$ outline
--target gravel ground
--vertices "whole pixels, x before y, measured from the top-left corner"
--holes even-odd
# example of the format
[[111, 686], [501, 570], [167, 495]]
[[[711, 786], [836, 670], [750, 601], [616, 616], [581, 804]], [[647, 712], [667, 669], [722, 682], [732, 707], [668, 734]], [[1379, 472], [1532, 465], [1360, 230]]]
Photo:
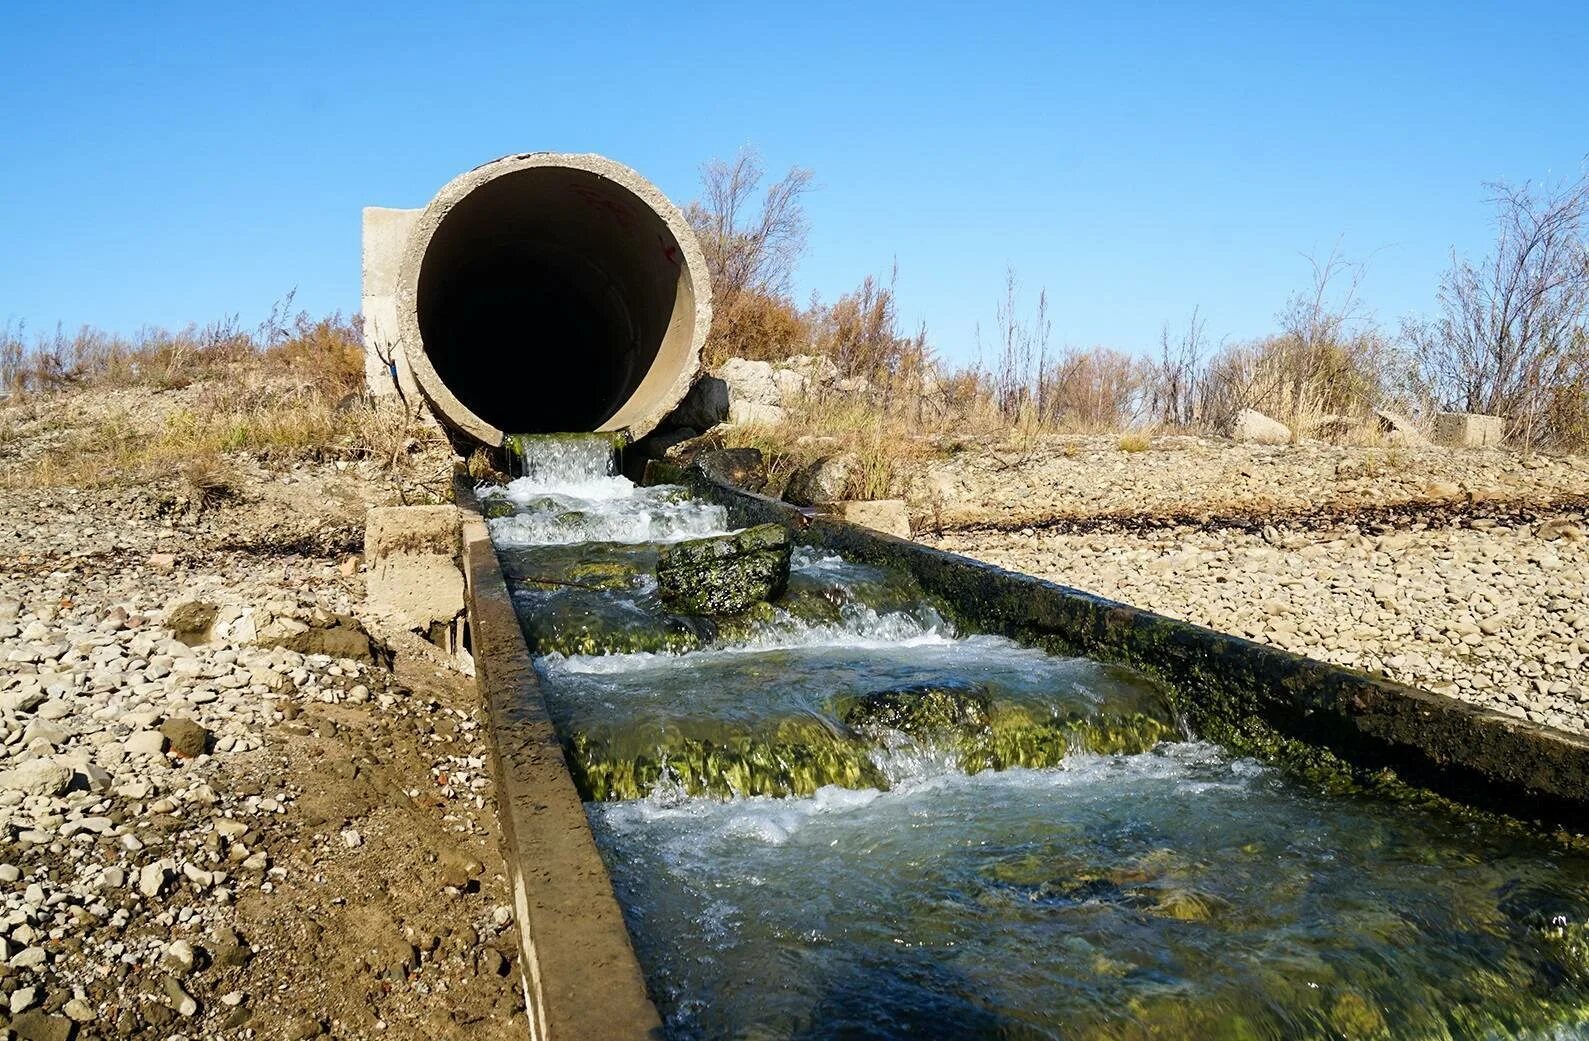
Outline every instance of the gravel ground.
[[[359, 616], [364, 586], [357, 558], [364, 506], [392, 490], [356, 464], [316, 463], [280, 471], [239, 456], [222, 495], [203, 494], [169, 481], [81, 490], [12, 488], [0, 491], [0, 1025], [29, 1041], [90, 1038], [508, 1037], [524, 1031], [508, 885], [498, 848], [483, 718], [472, 683], [419, 639]], [[34, 454], [61, 430], [52, 422], [0, 445], [0, 463]], [[66, 412], [93, 416], [80, 399]]]
[[1335, 663], [1375, 672], [1567, 730], [1589, 732], [1589, 550], [1582, 515], [1567, 515], [1540, 523], [1504, 523], [1481, 518], [1458, 521], [1478, 527], [1413, 523], [1408, 529], [1369, 534], [1350, 524], [1325, 527], [1259, 525], [1257, 532], [1235, 527], [1182, 526], [1078, 533], [978, 530], [923, 537], [931, 545]]
[[1121, 451], [1118, 437], [1048, 436], [1017, 444], [971, 440], [950, 444], [951, 457], [920, 464], [906, 481], [916, 530], [994, 521], [1005, 525], [1036, 524], [1060, 518], [1159, 518], [1264, 514], [1301, 517], [1418, 502], [1580, 502], [1589, 497], [1589, 456], [1522, 455], [1497, 450], [1457, 451], [1431, 446], [1370, 447], [1312, 442], [1281, 446], [1243, 445], [1221, 439], [1161, 435], [1144, 452]]

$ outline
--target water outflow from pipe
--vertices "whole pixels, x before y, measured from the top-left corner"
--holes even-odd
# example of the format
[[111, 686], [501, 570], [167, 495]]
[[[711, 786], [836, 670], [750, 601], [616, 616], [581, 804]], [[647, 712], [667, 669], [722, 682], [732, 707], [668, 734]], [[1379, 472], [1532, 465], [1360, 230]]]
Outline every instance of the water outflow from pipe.
[[464, 173], [444, 187], [420, 215], [409, 237], [398, 269], [397, 332], [417, 384], [443, 421], [464, 436], [492, 446], [501, 445], [504, 431], [625, 431], [643, 437], [680, 402], [694, 376], [711, 317], [709, 280], [700, 248], [681, 212], [637, 172], [599, 156], [535, 153], [506, 157]]
[[658, 601], [652, 570], [662, 545], [726, 529], [725, 512], [676, 488], [638, 488], [612, 473], [600, 451], [547, 444], [530, 475], [485, 493], [490, 522], [552, 712], [671, 1038], [1217, 1038], [1296, 1039], [1589, 1037], [1589, 871], [1583, 856], [1498, 824], [1360, 793], [1330, 794], [1181, 733], [1158, 685], [1139, 674], [958, 631], [908, 577], [802, 546], [783, 598], [735, 618], [683, 618]]

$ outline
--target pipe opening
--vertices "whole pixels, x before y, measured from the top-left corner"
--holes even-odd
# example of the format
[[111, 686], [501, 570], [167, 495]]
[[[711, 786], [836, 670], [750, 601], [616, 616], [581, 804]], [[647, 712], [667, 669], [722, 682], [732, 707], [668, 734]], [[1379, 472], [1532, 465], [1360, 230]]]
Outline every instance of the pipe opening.
[[624, 186], [595, 172], [570, 166], [546, 165], [511, 170], [477, 184], [450, 207], [425, 245], [414, 299], [422, 350], [441, 383], [462, 406], [493, 427], [515, 434], [622, 429], [666, 406], [682, 369], [695, 365], [696, 294], [678, 239], [662, 215]]

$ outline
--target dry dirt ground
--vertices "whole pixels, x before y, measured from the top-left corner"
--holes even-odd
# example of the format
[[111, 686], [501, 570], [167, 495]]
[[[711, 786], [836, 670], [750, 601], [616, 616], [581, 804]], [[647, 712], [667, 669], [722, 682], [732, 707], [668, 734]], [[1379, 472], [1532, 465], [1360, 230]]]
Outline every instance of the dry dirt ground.
[[[30, 487], [37, 459], [104, 414], [88, 392], [43, 413], [34, 405], [0, 404], [0, 720], [0, 1020], [19, 1038], [501, 1038], [525, 1036], [515, 929], [498, 841], [482, 713], [472, 681], [422, 640], [361, 616], [363, 507], [391, 499], [398, 489], [377, 464], [335, 460], [268, 466], [242, 454], [226, 458], [226, 486], [200, 488], [170, 475], [146, 480], [96, 479], [94, 487]], [[120, 391], [106, 407], [129, 411]], [[130, 407], [159, 407], [154, 394]]]
[[927, 543], [1115, 599], [1345, 665], [1373, 671], [1568, 730], [1589, 731], [1589, 543], [1584, 539], [1589, 501], [1589, 457], [1418, 447], [1369, 448], [1315, 443], [1269, 447], [1187, 437], [1157, 438], [1146, 452], [1122, 452], [1113, 438], [1060, 438], [1022, 446], [986, 446], [925, 467], [914, 479], [913, 511]]

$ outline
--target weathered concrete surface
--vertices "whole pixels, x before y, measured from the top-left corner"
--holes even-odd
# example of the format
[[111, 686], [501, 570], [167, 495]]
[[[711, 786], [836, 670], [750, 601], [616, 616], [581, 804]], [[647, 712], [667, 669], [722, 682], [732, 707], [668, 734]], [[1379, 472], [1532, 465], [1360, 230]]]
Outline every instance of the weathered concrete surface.
[[661, 1037], [660, 1018], [649, 997], [615, 896], [539, 690], [539, 684], [486, 526], [467, 487], [460, 487], [459, 499], [466, 504], [462, 535], [476, 678], [489, 710], [494, 741], [494, 764], [506, 859], [511, 873], [532, 1032], [536, 1041], [631, 1041]]
[[636, 439], [648, 433], [677, 406], [692, 384], [711, 317], [709, 277], [701, 250], [681, 211], [637, 172], [599, 155], [535, 153], [507, 156], [468, 171], [447, 184], [417, 216], [404, 242], [396, 279], [395, 332], [420, 391], [443, 422], [467, 439], [499, 447], [505, 434], [576, 431], [626, 431]]
[[1167, 681], [1194, 732], [1242, 752], [1277, 757], [1308, 766], [1351, 768], [1359, 778], [1373, 781], [1380, 770], [1455, 801], [1518, 818], [1589, 833], [1589, 740], [1379, 677], [1332, 665], [1063, 586], [798, 510], [784, 503], [728, 486], [703, 465], [685, 471], [654, 464], [647, 478], [683, 483], [725, 505], [734, 524], [781, 522], [796, 528], [798, 541], [827, 547], [861, 561], [903, 569], [957, 610], [960, 624], [1055, 650], [1138, 667]]
[[912, 535], [907, 504], [904, 499], [882, 499], [878, 500], [854, 500], [836, 503], [832, 511], [842, 520], [901, 538], [909, 539]]
[[362, 304], [366, 386], [372, 395], [385, 396], [401, 393], [410, 400], [417, 400], [417, 390], [399, 342], [396, 292], [399, 266], [407, 241], [421, 210], [366, 207], [363, 211], [362, 244]]
[[1434, 439], [1437, 444], [1447, 447], [1462, 448], [1498, 447], [1503, 442], [1505, 435], [1505, 422], [1502, 417], [1469, 413], [1442, 412], [1436, 415], [1434, 425]]
[[379, 507], [368, 510], [366, 525], [367, 598], [372, 608], [399, 618], [410, 628], [445, 646], [451, 642], [446, 637], [464, 609], [465, 582], [459, 563], [459, 510], [452, 506]]

